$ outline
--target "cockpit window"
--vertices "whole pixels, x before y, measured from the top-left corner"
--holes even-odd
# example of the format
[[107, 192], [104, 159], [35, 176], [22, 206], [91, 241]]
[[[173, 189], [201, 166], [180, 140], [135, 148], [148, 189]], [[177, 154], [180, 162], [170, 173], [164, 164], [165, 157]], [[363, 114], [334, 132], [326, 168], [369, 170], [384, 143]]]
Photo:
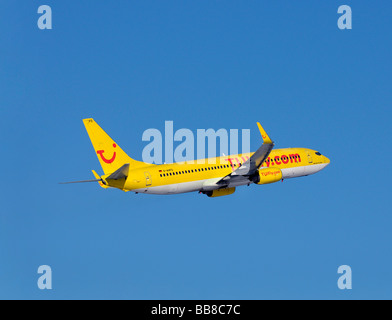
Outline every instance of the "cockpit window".
[[319, 156], [323, 155], [319, 152], [314, 153]]

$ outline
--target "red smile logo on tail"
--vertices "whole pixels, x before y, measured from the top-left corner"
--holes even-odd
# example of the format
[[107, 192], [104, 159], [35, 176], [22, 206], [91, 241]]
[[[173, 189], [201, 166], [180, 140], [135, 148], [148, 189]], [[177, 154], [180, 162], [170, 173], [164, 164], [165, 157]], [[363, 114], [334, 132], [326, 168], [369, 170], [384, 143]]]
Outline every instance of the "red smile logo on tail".
[[[105, 163], [109, 164], [113, 163], [116, 157], [116, 152], [114, 152], [113, 157], [110, 159], [106, 159], [103, 154], [104, 154], [105, 151], [103, 150], [98, 150], [97, 153]], [[113, 144], [113, 148], [115, 148], [118, 146], [115, 144]]]

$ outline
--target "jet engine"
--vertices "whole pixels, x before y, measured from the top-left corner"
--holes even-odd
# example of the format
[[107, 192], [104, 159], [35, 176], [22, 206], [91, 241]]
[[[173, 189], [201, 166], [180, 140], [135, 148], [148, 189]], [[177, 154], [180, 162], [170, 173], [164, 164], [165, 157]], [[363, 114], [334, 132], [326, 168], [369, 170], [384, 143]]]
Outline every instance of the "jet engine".
[[282, 172], [280, 169], [276, 168], [267, 168], [263, 169], [260, 169], [258, 173], [258, 177], [257, 175], [255, 183], [260, 185], [274, 183], [282, 180], [283, 176]]
[[234, 193], [236, 189], [237, 188], [228, 188], [224, 189], [220, 189], [211, 191], [204, 193], [209, 197], [218, 197], [230, 195]]

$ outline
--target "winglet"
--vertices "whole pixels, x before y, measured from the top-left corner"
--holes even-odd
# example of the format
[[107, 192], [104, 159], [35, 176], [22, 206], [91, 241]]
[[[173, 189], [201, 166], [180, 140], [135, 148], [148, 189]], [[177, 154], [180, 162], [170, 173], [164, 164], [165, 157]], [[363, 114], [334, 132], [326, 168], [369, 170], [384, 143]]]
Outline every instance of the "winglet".
[[264, 142], [264, 143], [269, 144], [273, 144], [272, 140], [270, 138], [259, 122], [257, 122], [257, 124], [259, 129]]

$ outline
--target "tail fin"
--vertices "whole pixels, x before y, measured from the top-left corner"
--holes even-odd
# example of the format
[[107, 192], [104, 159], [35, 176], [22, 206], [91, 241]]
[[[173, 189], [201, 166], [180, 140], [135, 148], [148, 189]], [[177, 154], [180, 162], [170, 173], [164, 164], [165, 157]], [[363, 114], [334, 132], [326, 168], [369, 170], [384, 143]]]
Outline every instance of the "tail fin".
[[148, 166], [148, 164], [134, 160], [128, 156], [93, 119], [84, 119], [83, 121], [93, 146], [98, 157], [100, 163], [105, 174], [110, 174], [114, 172], [125, 164], [129, 164], [132, 169], [140, 167]]

